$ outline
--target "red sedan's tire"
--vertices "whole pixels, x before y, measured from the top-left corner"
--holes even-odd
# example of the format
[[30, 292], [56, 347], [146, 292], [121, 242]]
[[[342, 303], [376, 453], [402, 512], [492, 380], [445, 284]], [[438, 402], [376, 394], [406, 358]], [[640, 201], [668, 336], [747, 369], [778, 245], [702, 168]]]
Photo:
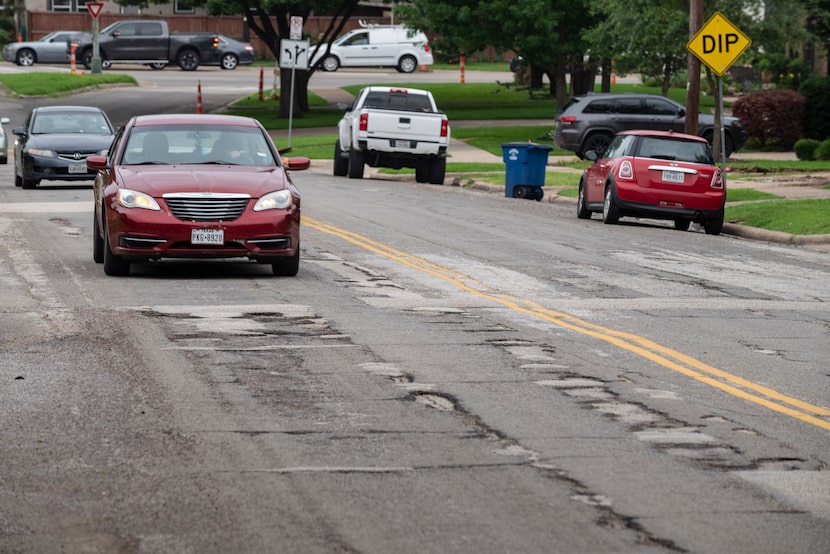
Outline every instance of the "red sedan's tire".
[[95, 263], [102, 263], [104, 260], [104, 241], [99, 232], [97, 219], [97, 215], [93, 214], [92, 238], [93, 242], [93, 259]]
[[107, 276], [128, 276], [130, 269], [130, 262], [123, 259], [122, 257], [115, 255], [112, 251], [110, 246], [108, 230], [105, 222], [104, 225], [104, 234], [103, 241], [104, 245], [103, 256], [104, 271]]
[[299, 269], [300, 257], [300, 249], [298, 244], [297, 250], [295, 255], [276, 262], [272, 263], [272, 270], [274, 275], [277, 276], [292, 277], [297, 275]]

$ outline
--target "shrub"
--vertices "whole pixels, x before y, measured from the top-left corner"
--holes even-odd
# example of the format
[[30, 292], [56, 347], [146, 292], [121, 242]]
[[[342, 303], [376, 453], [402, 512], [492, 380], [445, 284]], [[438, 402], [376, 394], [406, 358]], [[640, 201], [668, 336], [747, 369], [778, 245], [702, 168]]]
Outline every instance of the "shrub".
[[794, 144], [794, 151], [798, 159], [808, 161], [815, 160], [816, 151], [821, 142], [814, 139], [801, 139]]
[[815, 151], [815, 160], [830, 160], [830, 138], [821, 142]]
[[830, 77], [811, 77], [801, 84], [799, 91], [805, 98], [804, 113], [804, 131], [805, 137], [820, 140], [830, 138]]
[[803, 128], [802, 123], [804, 110], [805, 98], [797, 92], [791, 90], [777, 89], [772, 89], [745, 94], [736, 100], [732, 106], [733, 115], [741, 119], [750, 138], [756, 138], [761, 148], [768, 143], [776, 143], [780, 146], [790, 149], [802, 135]]

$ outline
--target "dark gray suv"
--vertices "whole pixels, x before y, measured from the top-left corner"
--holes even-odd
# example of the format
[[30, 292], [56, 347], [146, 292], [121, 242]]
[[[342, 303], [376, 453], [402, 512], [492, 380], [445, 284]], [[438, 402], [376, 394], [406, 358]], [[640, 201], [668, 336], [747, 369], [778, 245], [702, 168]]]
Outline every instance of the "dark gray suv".
[[[663, 96], [648, 94], [633, 94], [606, 93], [575, 96], [556, 117], [554, 140], [556, 146], [576, 152], [581, 159], [588, 150], [604, 151], [616, 133], [620, 131], [641, 129], [684, 132], [686, 111], [684, 106]], [[743, 147], [746, 141], [746, 131], [740, 119], [724, 115], [724, 143], [726, 156]], [[698, 134], [708, 140], [711, 145], [714, 126], [714, 115], [700, 113]]]

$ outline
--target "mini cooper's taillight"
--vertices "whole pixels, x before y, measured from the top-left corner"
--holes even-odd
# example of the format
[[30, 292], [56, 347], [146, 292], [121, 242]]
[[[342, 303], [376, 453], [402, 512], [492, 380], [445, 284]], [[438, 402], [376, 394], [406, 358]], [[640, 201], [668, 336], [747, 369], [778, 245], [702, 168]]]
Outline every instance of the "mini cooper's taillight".
[[720, 170], [715, 170], [712, 179], [709, 186], [713, 189], [723, 189], [724, 187], [723, 175]]
[[630, 160], [623, 160], [620, 164], [617, 173], [617, 178], [624, 180], [634, 180], [634, 170], [633, 165]]

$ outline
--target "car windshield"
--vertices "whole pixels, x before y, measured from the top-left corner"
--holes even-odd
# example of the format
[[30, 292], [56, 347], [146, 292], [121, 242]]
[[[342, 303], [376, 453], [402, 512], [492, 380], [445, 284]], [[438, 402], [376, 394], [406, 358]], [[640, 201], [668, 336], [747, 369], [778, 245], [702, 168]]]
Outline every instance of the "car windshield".
[[652, 137], [642, 137], [638, 154], [641, 157], [696, 163], [714, 164], [708, 144], [702, 142]]
[[165, 165], [180, 164], [222, 164], [256, 166], [276, 166], [277, 163], [265, 136], [259, 128], [242, 126], [193, 124], [144, 126], [134, 128], [129, 135], [125, 149], [122, 155], [121, 163], [126, 165], [157, 164]]
[[83, 134], [106, 135], [112, 134], [112, 129], [105, 117], [101, 113], [85, 111], [68, 111], [66, 112], [50, 112], [37, 114], [32, 123], [32, 133], [37, 134]]

